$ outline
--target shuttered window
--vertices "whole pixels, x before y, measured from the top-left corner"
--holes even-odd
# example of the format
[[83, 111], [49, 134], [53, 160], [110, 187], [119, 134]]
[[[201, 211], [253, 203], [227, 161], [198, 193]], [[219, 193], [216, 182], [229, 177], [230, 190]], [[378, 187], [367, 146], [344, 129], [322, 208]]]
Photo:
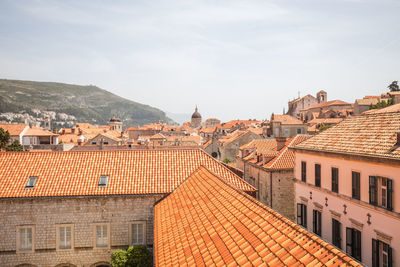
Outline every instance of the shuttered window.
[[321, 236], [321, 212], [317, 210], [313, 210], [313, 232], [318, 235]]
[[346, 228], [346, 253], [358, 260], [361, 261], [361, 232], [353, 228]]
[[320, 187], [321, 187], [321, 165], [319, 164], [315, 164], [315, 186]]
[[341, 229], [341, 223], [335, 219], [332, 219], [332, 243], [337, 247], [341, 249], [342, 248]]
[[353, 170], [352, 175], [352, 198], [359, 200], [360, 200], [360, 173], [358, 172], [354, 172]]
[[372, 240], [372, 267], [391, 267], [393, 266], [392, 255], [392, 248], [387, 244], [379, 240], [373, 239]]
[[332, 168], [332, 188], [331, 188], [333, 192], [339, 193], [338, 192], [339, 175], [339, 171], [338, 168]]
[[303, 204], [298, 203], [297, 206], [297, 224], [298, 224], [306, 228], [307, 228], [307, 206]]
[[302, 161], [301, 164], [301, 180], [304, 182], [306, 182], [306, 162]]

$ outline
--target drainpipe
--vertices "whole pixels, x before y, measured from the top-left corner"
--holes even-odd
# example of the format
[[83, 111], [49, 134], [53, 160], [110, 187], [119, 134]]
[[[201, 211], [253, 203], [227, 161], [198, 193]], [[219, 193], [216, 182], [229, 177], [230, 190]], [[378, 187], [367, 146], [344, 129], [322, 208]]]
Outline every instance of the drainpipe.
[[273, 192], [272, 187], [272, 172], [270, 172], [270, 207], [273, 208], [272, 203], [272, 190]]

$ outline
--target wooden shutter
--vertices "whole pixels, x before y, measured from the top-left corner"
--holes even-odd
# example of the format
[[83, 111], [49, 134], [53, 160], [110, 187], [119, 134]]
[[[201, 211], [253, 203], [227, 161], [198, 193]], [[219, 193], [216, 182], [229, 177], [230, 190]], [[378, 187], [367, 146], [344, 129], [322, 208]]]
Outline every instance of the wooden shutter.
[[299, 204], [298, 202], [297, 207], [297, 224], [302, 225], [302, 204]]
[[389, 245], [388, 250], [388, 266], [391, 267], [393, 266], [392, 255], [392, 249]]
[[377, 180], [376, 176], [369, 176], [369, 203], [372, 205], [377, 205]]
[[387, 208], [388, 210], [392, 210], [393, 209], [392, 205], [392, 201], [394, 200], [392, 200], [393, 196], [392, 198], [393, 188], [393, 180], [388, 178], [387, 181]]
[[302, 211], [303, 215], [303, 225], [306, 229], [307, 227], [307, 206], [305, 205], [303, 205], [303, 213]]
[[372, 239], [372, 266], [375, 267], [379, 267], [379, 241], [375, 239]]
[[353, 255], [352, 246], [353, 242], [352, 239], [352, 235], [353, 229], [351, 228], [346, 227], [346, 253], [350, 255]]

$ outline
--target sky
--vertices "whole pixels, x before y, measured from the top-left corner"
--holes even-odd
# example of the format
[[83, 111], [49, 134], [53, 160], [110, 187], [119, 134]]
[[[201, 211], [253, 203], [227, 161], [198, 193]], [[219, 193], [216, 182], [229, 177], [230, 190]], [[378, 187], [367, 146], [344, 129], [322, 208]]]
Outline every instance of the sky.
[[314, 95], [322, 89], [328, 92], [328, 100], [339, 99], [350, 102], [367, 95], [378, 95], [387, 91], [387, 86], [394, 80], [400, 80], [400, 0], [236, 0], [94, 1], [0, 0], [0, 78], [41, 81], [50, 81], [86, 85], [93, 84], [125, 98], [175, 113], [192, 113], [196, 104], [203, 118], [217, 117], [223, 121], [234, 119], [268, 119], [272, 113], [282, 113], [289, 99], [308, 94]]

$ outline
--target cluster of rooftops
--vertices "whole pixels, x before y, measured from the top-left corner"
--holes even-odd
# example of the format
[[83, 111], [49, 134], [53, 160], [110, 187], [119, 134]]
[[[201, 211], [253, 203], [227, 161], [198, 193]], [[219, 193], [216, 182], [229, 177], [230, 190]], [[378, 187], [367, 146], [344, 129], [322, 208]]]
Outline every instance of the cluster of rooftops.
[[[201, 149], [170, 149], [109, 151], [43, 152], [0, 152], [0, 199], [21, 198], [64, 197], [84, 196], [91, 197], [116, 196], [159, 195], [164, 197], [155, 205], [154, 237], [155, 260], [157, 265], [257, 265], [267, 261], [272, 265], [357, 265], [360, 264], [326, 242], [265, 206], [253, 198], [256, 189]], [[302, 142], [293, 144], [296, 149], [350, 154], [396, 160], [400, 160], [400, 112], [375, 114], [351, 117], [336, 126]], [[288, 157], [293, 158], [292, 146], [285, 153]]]

